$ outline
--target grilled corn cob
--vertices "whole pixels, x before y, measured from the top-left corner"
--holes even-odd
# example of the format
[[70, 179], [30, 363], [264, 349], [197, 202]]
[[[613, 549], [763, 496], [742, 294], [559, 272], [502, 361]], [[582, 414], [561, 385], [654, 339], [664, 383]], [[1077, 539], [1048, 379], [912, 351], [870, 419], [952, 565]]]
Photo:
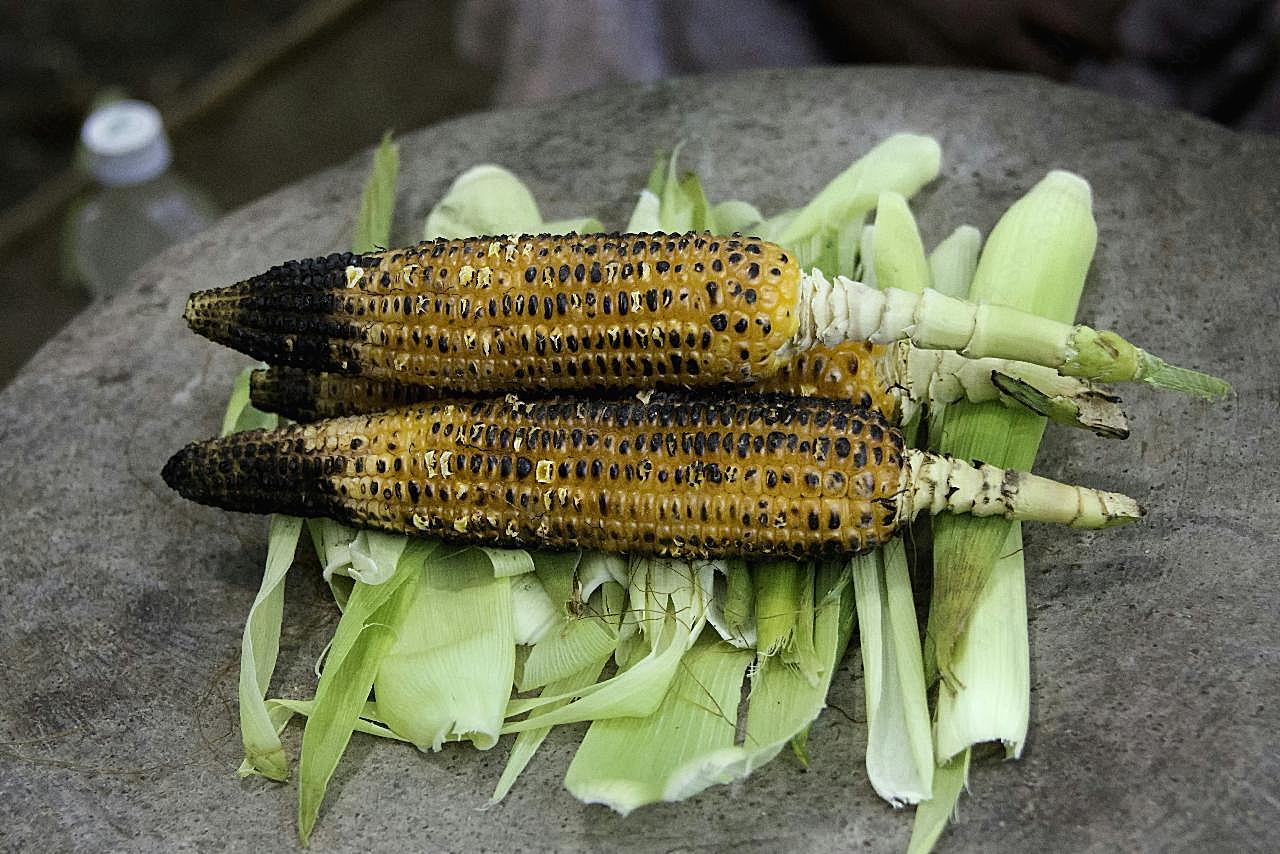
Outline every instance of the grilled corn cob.
[[878, 414], [841, 401], [768, 395], [727, 398], [654, 394], [650, 400], [457, 400], [194, 443], [175, 455], [164, 468], [164, 480], [188, 498], [233, 510], [331, 517], [361, 526], [491, 545], [584, 548], [693, 557], [812, 555], [861, 552], [884, 542], [921, 509], [1044, 519], [1095, 528], [1136, 519], [1141, 513], [1133, 500], [990, 467], [978, 467], [904, 448], [902, 433]]
[[[909, 421], [922, 403], [943, 404], [965, 399], [975, 402], [994, 400], [1025, 407], [1060, 422], [1085, 427], [1108, 437], [1128, 436], [1128, 424], [1118, 398], [1082, 380], [1060, 376], [1039, 366], [994, 359], [966, 359], [952, 352], [920, 350], [903, 341], [889, 346], [847, 341], [829, 348], [821, 345], [799, 353], [754, 388], [758, 391], [843, 400], [883, 412], [890, 421]], [[251, 395], [255, 407], [301, 421], [374, 412], [448, 396], [436, 387], [288, 367], [275, 367], [252, 372]]]
[[[286, 367], [254, 370], [250, 380], [252, 401], [257, 408], [278, 413], [297, 421], [307, 421], [381, 411], [439, 398], [443, 395], [434, 387]], [[896, 390], [887, 388], [877, 372], [877, 366], [884, 357], [885, 346], [860, 342], [849, 342], [835, 347], [818, 347], [797, 355], [752, 390], [798, 396], [816, 396], [852, 402], [864, 408], [878, 410], [893, 422], [898, 402]]]
[[[866, 340], [881, 343], [907, 338], [924, 347], [1039, 362], [1069, 374], [1113, 379], [1139, 378], [1152, 358], [1113, 334], [1051, 322], [998, 306], [977, 306], [933, 292], [878, 291], [838, 276], [830, 282], [816, 270], [803, 275], [793, 257], [777, 245], [751, 238], [653, 234], [601, 234], [437, 240], [383, 253], [343, 254], [285, 264], [230, 287], [192, 294], [184, 316], [195, 331], [268, 362], [436, 387], [449, 393], [702, 385], [756, 381], [774, 374], [793, 354], [820, 343]], [[1186, 377], [1161, 362], [1164, 377]]]

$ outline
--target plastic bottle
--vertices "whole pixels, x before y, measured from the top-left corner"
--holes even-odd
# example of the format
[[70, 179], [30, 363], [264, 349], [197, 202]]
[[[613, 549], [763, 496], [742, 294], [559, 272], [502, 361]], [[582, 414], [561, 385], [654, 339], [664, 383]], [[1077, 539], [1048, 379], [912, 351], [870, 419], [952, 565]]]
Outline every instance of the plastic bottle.
[[82, 126], [81, 141], [89, 169], [100, 187], [73, 215], [70, 234], [73, 274], [95, 299], [103, 299], [123, 290], [131, 274], [157, 253], [204, 230], [217, 215], [213, 204], [169, 169], [173, 154], [159, 113], [150, 103], [126, 99], [95, 109]]

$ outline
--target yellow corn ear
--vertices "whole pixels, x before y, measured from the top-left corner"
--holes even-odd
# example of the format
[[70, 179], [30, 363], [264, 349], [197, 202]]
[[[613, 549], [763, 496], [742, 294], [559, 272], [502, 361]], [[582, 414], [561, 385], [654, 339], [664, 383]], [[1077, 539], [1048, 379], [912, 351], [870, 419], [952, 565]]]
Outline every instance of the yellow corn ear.
[[[381, 411], [439, 398], [446, 395], [434, 387], [286, 367], [255, 370], [251, 375], [250, 388], [252, 403], [259, 409], [280, 414], [298, 422]], [[867, 409], [877, 409], [896, 424], [898, 400], [878, 372], [878, 366], [885, 361], [886, 346], [860, 342], [846, 342], [833, 347], [819, 346], [794, 356], [783, 364], [777, 372], [753, 387], [753, 391], [801, 396], [814, 396], [852, 402]]]
[[675, 234], [488, 237], [429, 241], [406, 249], [290, 262], [232, 286], [191, 295], [184, 316], [195, 331], [269, 363], [433, 387], [453, 393], [491, 393], [497, 390], [542, 390], [712, 385], [729, 381], [750, 382], [773, 373], [786, 358], [787, 345], [796, 332], [800, 271], [794, 258], [778, 246], [751, 238]]
[[492, 545], [551, 548], [589, 548], [618, 553], [658, 553], [690, 557], [841, 554], [866, 550], [890, 538], [896, 527], [903, 467], [903, 436], [879, 415], [844, 402], [768, 395], [730, 399], [654, 394], [647, 404], [636, 400], [449, 400], [378, 414], [296, 425], [272, 432], [243, 433], [191, 445], [173, 457], [163, 470], [166, 481], [188, 498], [234, 510], [331, 517], [360, 526]]

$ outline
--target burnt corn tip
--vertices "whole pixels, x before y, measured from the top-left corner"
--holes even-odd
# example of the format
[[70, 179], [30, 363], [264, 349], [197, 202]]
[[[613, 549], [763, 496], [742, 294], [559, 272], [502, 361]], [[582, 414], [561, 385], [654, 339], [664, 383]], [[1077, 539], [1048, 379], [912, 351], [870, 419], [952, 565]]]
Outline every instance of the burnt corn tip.
[[197, 484], [194, 475], [194, 465], [197, 446], [193, 444], [185, 447], [170, 457], [163, 467], [161, 474], [166, 485], [177, 492], [183, 497], [192, 500], [200, 501], [199, 490], [195, 488]]
[[290, 261], [274, 266], [260, 274], [224, 287], [194, 292], [188, 300], [182, 317], [193, 331], [216, 342], [264, 360], [291, 363], [306, 363], [310, 360], [327, 361], [328, 339], [348, 337], [350, 330], [344, 325], [329, 322], [333, 300], [332, 293], [345, 289], [347, 267], [364, 264], [370, 259], [351, 253], [335, 253], [328, 256]]

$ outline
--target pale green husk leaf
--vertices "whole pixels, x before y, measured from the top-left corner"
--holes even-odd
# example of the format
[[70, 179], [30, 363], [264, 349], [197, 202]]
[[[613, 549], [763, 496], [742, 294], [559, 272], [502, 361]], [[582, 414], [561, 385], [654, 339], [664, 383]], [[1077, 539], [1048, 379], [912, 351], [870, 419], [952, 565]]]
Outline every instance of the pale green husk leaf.
[[298, 819], [300, 840], [306, 844], [316, 819], [329, 781], [344, 751], [367, 700], [383, 659], [395, 643], [413, 599], [424, 561], [437, 548], [433, 541], [418, 541], [406, 548], [393, 578], [380, 585], [356, 584], [335, 633], [317, 689], [314, 705], [304, 730], [299, 768], [299, 796]]
[[379, 709], [387, 725], [423, 750], [439, 750], [444, 741], [469, 740], [482, 751], [496, 745], [514, 678], [515, 660], [515, 624], [510, 576], [496, 575], [488, 550], [468, 549], [448, 555], [443, 548], [424, 563], [422, 575], [395, 644], [385, 655], [374, 683]]
[[538, 233], [592, 232], [601, 230], [600, 222], [587, 216], [550, 222], [544, 220], [535, 200], [526, 186], [512, 173], [496, 165], [486, 164], [474, 167], [460, 175], [453, 183], [442, 200], [429, 213], [424, 228], [424, 239]]
[[934, 760], [918, 628], [902, 540], [896, 539], [876, 553], [853, 558], [853, 578], [861, 640], [868, 733], [866, 764], [869, 781], [880, 796], [895, 806], [922, 801], [931, 797]]
[[[999, 739], [1012, 757], [1022, 752], [1029, 716], [1029, 657], [1020, 525], [997, 519], [934, 517], [934, 585], [928, 632], [931, 670], [942, 676], [934, 726], [935, 746], [942, 765], [934, 798], [917, 817], [911, 850], [927, 851], [937, 839], [958, 798], [967, 768], [972, 743]], [[1083, 178], [1055, 170], [1012, 206], [994, 227], [976, 268], [969, 298], [1011, 305], [1066, 322], [1073, 320], [1096, 244], [1097, 228], [1092, 213], [1092, 192]], [[1007, 467], [1030, 469], [1043, 434], [1045, 418], [992, 403], [978, 405], [963, 403], [950, 405], [930, 426], [942, 451]]]

